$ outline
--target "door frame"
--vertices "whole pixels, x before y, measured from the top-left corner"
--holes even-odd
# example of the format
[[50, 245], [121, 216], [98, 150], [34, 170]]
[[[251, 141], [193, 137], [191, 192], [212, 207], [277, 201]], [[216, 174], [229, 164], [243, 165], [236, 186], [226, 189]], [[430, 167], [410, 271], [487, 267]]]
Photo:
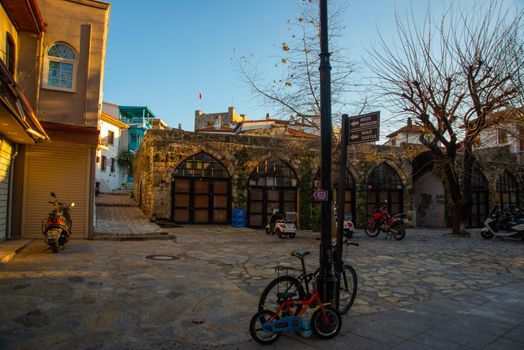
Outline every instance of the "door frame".
[[[269, 215], [267, 211], [268, 207], [268, 190], [274, 190], [279, 191], [279, 208], [281, 211], [285, 211], [285, 196], [284, 194], [286, 190], [294, 190], [294, 199], [295, 211], [299, 212], [298, 211], [298, 188], [293, 186], [277, 187], [258, 186], [254, 185], [248, 187], [247, 210], [247, 217], [248, 227], [258, 228], [266, 226]], [[260, 189], [263, 191], [262, 200], [262, 225], [251, 225], [251, 189]]]
[[[207, 177], [178, 176], [174, 176], [172, 181], [171, 202], [171, 221], [182, 224], [199, 225], [206, 225], [219, 224], [229, 225], [231, 222], [231, 212], [232, 208], [231, 201], [232, 197], [231, 188], [231, 178]], [[210, 189], [209, 193], [208, 210], [208, 223], [195, 222], [194, 217], [194, 195], [195, 197], [194, 185], [196, 181], [204, 181], [202, 180], [208, 181]], [[189, 180], [189, 191], [187, 194], [189, 195], [188, 218], [188, 222], [175, 221], [175, 199], [176, 193], [174, 182], [175, 184], [176, 179]], [[226, 222], [215, 223], [213, 213], [214, 208], [213, 203], [214, 196], [213, 183], [215, 180], [227, 182], [227, 211]]]

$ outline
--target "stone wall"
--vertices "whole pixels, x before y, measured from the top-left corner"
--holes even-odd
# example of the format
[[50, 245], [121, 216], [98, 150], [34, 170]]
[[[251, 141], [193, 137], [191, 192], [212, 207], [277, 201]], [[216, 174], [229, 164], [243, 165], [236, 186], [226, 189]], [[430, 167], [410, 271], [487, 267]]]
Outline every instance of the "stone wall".
[[[232, 180], [232, 206], [246, 208], [248, 178], [259, 163], [271, 158], [280, 159], [287, 163], [295, 170], [298, 181], [298, 197], [299, 219], [303, 211], [308, 211], [301, 220], [309, 224], [312, 191], [311, 180], [318, 171], [320, 163], [319, 140], [276, 137], [233, 135], [202, 134], [176, 130], [150, 130], [146, 135], [136, 156], [134, 165], [135, 195], [143, 211], [149, 218], [171, 219], [172, 182], [175, 169], [183, 160], [200, 152], [204, 152], [217, 159], [227, 168]], [[405, 145], [397, 147], [362, 144], [348, 147], [348, 169], [354, 178], [356, 187], [356, 219], [361, 226], [365, 221], [367, 197], [367, 179], [375, 167], [384, 162], [390, 166], [398, 173], [403, 185], [403, 193], [404, 209], [410, 219], [413, 214], [413, 190], [412, 161], [418, 155], [427, 151], [422, 145]], [[508, 150], [501, 148], [494, 150], [483, 150], [479, 153], [480, 165], [489, 181], [493, 194], [490, 203], [494, 203], [496, 178], [507, 168], [519, 178], [521, 184], [523, 180], [521, 167], [516, 164]], [[339, 159], [339, 150], [334, 146], [332, 175], [334, 184], [338, 175]]]

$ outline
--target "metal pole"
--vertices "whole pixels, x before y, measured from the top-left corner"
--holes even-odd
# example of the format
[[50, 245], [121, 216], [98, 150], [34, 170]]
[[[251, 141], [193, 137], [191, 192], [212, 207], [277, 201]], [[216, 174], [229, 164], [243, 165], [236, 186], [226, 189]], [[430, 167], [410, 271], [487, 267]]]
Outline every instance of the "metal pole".
[[320, 48], [321, 48], [319, 69], [320, 73], [320, 118], [321, 140], [321, 188], [328, 191], [328, 202], [322, 202], [321, 209], [321, 233], [320, 256], [320, 273], [318, 279], [318, 291], [323, 302], [334, 302], [334, 292], [336, 281], [332, 269], [333, 261], [332, 236], [332, 227], [331, 218], [333, 213], [332, 208], [331, 163], [332, 128], [331, 111], [331, 97], [330, 56], [328, 48], [328, 29], [327, 0], [319, 0], [320, 28]]
[[342, 252], [344, 215], [345, 213], [344, 207], [345, 203], [346, 181], [347, 163], [348, 130], [349, 124], [348, 114], [342, 115], [341, 134], [340, 145], [341, 145], [337, 195], [337, 242], [335, 250], [335, 255], [336, 259], [335, 264], [335, 270], [337, 278], [336, 290], [336, 306], [338, 310], [340, 293], [339, 294], [340, 278], [343, 268]]

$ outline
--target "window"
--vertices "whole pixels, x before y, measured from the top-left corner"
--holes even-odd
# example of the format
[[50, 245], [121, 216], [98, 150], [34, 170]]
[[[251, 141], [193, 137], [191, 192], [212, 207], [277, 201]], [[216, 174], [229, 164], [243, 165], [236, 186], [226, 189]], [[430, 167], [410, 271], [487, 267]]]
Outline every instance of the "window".
[[131, 143], [136, 144], [137, 142], [137, 136], [134, 132], [132, 135], [131, 133]]
[[101, 159], [101, 171], [105, 171], [106, 170], [106, 166], [107, 158], [106, 156], [102, 156]]
[[75, 66], [77, 57], [74, 51], [68, 46], [64, 44], [56, 44], [48, 49], [47, 56], [48, 60], [46, 82], [48, 87], [69, 90], [74, 90], [75, 80]]
[[176, 169], [174, 174], [175, 176], [198, 177], [228, 178], [229, 174], [226, 168], [219, 161], [205, 153], [199, 153], [195, 155], [188, 158], [178, 165]]
[[108, 143], [109, 145], [113, 145], [114, 143], [114, 132], [112, 131], [108, 131]]
[[110, 172], [113, 173], [115, 172], [115, 159], [113, 158], [111, 158], [111, 165]]
[[13, 40], [11, 36], [7, 33], [6, 36], [6, 45], [5, 54], [6, 58], [5, 62], [8, 69], [11, 74], [14, 75], [15, 73], [15, 62], [16, 57], [15, 54], [15, 45]]

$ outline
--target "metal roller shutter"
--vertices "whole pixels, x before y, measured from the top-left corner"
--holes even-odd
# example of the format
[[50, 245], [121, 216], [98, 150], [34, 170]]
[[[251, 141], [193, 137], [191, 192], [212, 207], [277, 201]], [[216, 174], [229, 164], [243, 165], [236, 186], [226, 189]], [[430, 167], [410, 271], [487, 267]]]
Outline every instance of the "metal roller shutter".
[[29, 146], [26, 153], [24, 209], [22, 233], [23, 238], [42, 238], [41, 226], [42, 220], [46, 218], [47, 214], [53, 207], [47, 202], [51, 199], [50, 192], [55, 192], [59, 201], [75, 202], [75, 206], [72, 211], [72, 232], [73, 238], [88, 238], [88, 218], [90, 165], [90, 150], [86, 146], [55, 142], [50, 145]]
[[5, 240], [7, 236], [7, 224], [8, 208], [9, 186], [9, 173], [12, 156], [12, 146], [5, 140], [0, 140], [0, 241]]

